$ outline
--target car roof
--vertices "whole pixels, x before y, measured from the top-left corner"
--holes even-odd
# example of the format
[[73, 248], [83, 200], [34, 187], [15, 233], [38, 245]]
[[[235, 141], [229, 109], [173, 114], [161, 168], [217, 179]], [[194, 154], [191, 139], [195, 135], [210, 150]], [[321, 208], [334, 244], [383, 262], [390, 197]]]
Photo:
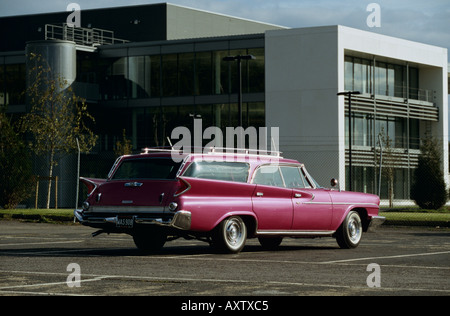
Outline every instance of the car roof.
[[[175, 157], [180, 161], [185, 159], [189, 156], [188, 161], [200, 161], [198, 160], [213, 161], [240, 162], [244, 162], [261, 165], [261, 164], [278, 163], [303, 165], [297, 161], [298, 160], [283, 158], [280, 152], [268, 152], [272, 154], [253, 153], [254, 150], [240, 149], [222, 150], [223, 148], [216, 148], [213, 150], [197, 150], [192, 153], [179, 150], [175, 150], [164, 148], [145, 148], [141, 154], [123, 156], [123, 158], [128, 159], [150, 157]], [[236, 152], [229, 152], [233, 150]]]

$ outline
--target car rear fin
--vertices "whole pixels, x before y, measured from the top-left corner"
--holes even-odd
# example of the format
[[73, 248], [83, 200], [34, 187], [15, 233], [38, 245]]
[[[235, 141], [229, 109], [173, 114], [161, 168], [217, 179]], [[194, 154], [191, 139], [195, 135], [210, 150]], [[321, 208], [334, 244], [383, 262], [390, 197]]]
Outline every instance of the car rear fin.
[[191, 186], [186, 180], [180, 177], [178, 179], [179, 184], [179, 188], [177, 190], [174, 194], [174, 197], [177, 197], [181, 195], [190, 190]]
[[80, 177], [80, 181], [85, 185], [88, 191], [88, 196], [90, 196], [97, 187], [106, 181], [107, 180], [101, 179], [96, 179]]

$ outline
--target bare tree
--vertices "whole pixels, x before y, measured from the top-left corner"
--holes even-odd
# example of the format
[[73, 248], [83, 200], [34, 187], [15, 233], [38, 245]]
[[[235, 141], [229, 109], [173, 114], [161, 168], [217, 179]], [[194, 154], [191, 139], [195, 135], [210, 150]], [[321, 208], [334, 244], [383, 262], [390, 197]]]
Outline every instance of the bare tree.
[[393, 208], [394, 192], [394, 183], [396, 159], [393, 147], [392, 140], [389, 136], [385, 134], [384, 128], [382, 128], [380, 134], [379, 133], [381, 139], [383, 151], [382, 170], [382, 175], [387, 179], [388, 185], [388, 191], [389, 207]]

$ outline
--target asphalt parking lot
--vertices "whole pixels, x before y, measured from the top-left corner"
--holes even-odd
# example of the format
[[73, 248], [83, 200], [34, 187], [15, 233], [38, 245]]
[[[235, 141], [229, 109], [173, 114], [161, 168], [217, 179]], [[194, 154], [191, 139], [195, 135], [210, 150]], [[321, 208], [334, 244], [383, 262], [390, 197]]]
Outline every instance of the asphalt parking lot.
[[92, 238], [93, 229], [79, 225], [62, 225], [8, 221], [0, 221], [0, 295], [80, 295], [219, 296], [256, 296], [327, 295], [450, 295], [450, 229], [380, 227], [376, 232], [365, 234], [359, 247], [352, 250], [339, 249], [334, 239], [285, 239], [278, 251], [264, 251], [256, 240], [249, 240], [242, 253], [235, 255], [216, 254], [206, 243], [193, 240], [178, 240], [167, 243], [159, 254], [144, 256], [137, 251], [131, 238], [127, 235], [102, 235]]

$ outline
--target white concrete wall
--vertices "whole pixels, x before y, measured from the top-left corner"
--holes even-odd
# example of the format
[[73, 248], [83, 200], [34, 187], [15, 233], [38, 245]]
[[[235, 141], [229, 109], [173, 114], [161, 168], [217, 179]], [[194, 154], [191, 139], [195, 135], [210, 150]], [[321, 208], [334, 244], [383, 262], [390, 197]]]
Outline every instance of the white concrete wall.
[[338, 177], [343, 181], [345, 177], [345, 169], [339, 167], [344, 165], [344, 123], [343, 101], [338, 103], [339, 98], [336, 94], [339, 88], [338, 71], [338, 47], [337, 26], [323, 27], [266, 32], [266, 120], [267, 126], [280, 128], [280, 149], [285, 157], [294, 158], [305, 163], [311, 173], [321, 185], [327, 186], [332, 177]]
[[235, 35], [262, 33], [267, 30], [282, 29], [286, 27], [234, 17], [201, 10], [193, 9], [173, 4], [167, 4], [167, 39], [171, 40], [191, 38], [224, 36]]

